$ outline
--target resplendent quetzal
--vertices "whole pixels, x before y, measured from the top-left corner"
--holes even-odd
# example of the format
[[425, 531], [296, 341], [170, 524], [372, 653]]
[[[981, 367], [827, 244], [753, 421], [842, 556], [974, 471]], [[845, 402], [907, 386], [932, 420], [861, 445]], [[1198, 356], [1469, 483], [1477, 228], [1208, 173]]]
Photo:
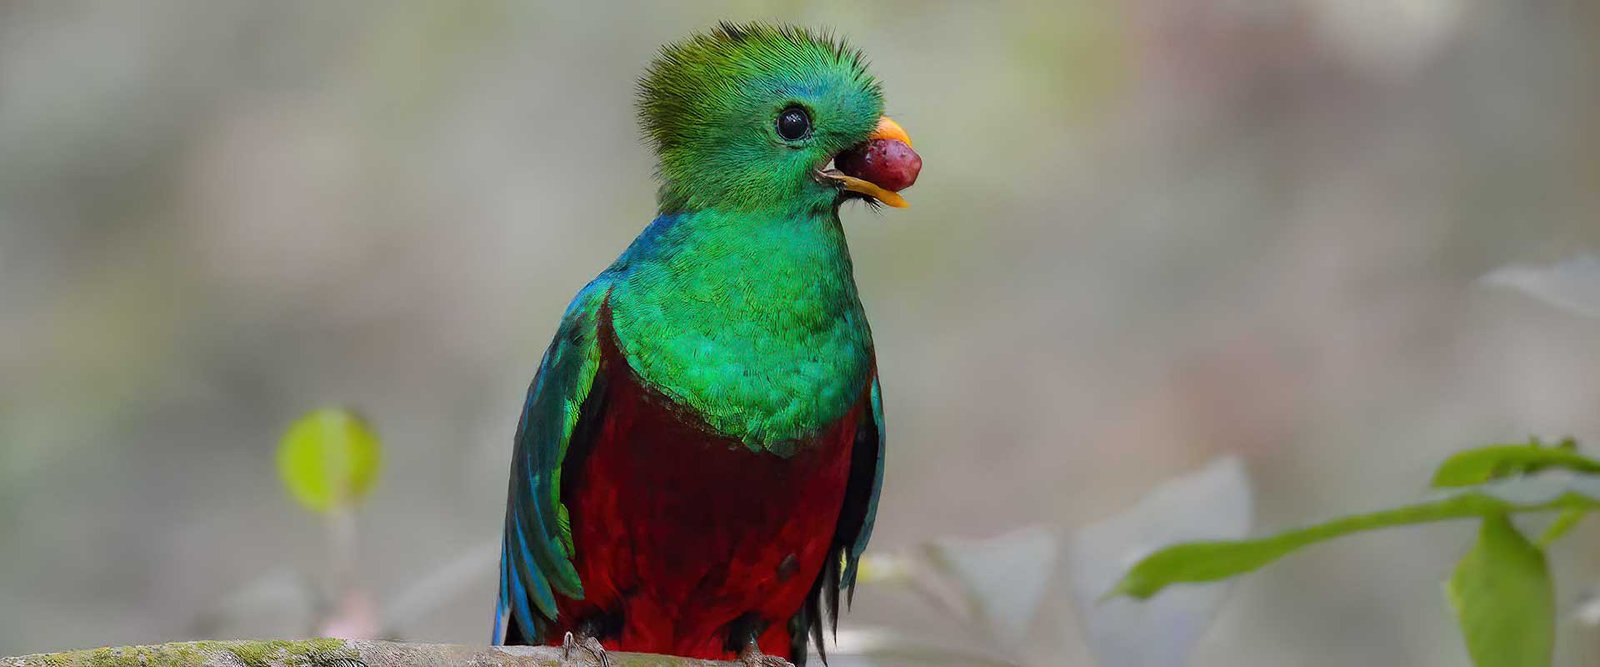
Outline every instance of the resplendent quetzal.
[[614, 263], [580, 291], [566, 312], [534, 378], [516, 434], [502, 553], [496, 644], [581, 644], [600, 655], [607, 649], [774, 663], [775, 656], [805, 663], [808, 635], [820, 646], [825, 615], [834, 616], [841, 591], [853, 592], [857, 566], [872, 531], [884, 462], [884, 425], [873, 344], [837, 211], [848, 198], [904, 207], [896, 192], [913, 182], [922, 165], [903, 129], [882, 115], [883, 98], [860, 53], [833, 39], [798, 28], [725, 24], [664, 49], [639, 83], [639, 117], [659, 159], [659, 214]]

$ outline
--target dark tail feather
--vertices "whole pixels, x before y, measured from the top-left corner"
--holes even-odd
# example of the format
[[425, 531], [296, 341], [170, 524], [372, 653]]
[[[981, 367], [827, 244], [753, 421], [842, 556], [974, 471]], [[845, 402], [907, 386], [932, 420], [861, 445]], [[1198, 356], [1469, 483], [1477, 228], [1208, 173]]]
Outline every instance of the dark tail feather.
[[840, 614], [840, 594], [841, 560], [836, 556], [825, 563], [806, 598], [804, 606], [790, 622], [792, 662], [799, 667], [804, 666], [808, 653], [808, 643], [815, 644], [819, 658], [826, 666], [827, 656], [823, 626], [827, 624], [836, 642], [838, 621]]
[[814, 643], [817, 648], [819, 658], [826, 666], [827, 658], [822, 629], [823, 621], [821, 605], [821, 597], [819, 588], [822, 584], [823, 577], [819, 576], [800, 611], [790, 621], [791, 647], [790, 660], [798, 667], [804, 667], [807, 661], [809, 652], [808, 645]]
[[514, 620], [509, 624], [506, 631], [506, 635], [503, 641], [503, 645], [509, 646], [516, 645], [530, 645], [531, 643], [522, 635], [519, 624]]
[[837, 628], [841, 610], [839, 605], [840, 589], [840, 567], [838, 559], [832, 559], [831, 563], [823, 569], [821, 574], [822, 584], [822, 592], [826, 597], [826, 610], [830, 618], [832, 634], [835, 641], [837, 641]]

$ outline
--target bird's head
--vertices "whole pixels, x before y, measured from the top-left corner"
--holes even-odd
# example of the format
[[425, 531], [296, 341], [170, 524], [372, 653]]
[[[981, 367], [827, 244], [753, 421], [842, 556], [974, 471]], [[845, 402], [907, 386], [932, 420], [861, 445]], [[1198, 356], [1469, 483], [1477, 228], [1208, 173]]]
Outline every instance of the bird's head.
[[[657, 152], [663, 212], [707, 208], [738, 210], [828, 209], [849, 196], [899, 207], [907, 204], [896, 192], [912, 182], [921, 165], [904, 130], [884, 115], [880, 84], [867, 72], [862, 55], [835, 39], [798, 28], [724, 23], [714, 30], [665, 47], [640, 81], [639, 113], [643, 129]], [[833, 159], [847, 150], [858, 156], [872, 139], [899, 140], [888, 157], [877, 156], [878, 168], [831, 169]]]

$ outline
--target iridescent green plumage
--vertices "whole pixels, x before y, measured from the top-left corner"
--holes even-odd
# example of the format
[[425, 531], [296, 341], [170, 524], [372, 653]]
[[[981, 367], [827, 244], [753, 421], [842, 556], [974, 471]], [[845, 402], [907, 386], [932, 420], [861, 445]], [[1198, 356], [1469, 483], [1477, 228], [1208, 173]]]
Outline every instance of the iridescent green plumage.
[[[862, 55], [834, 40], [791, 27], [723, 24], [718, 30], [666, 47], [640, 83], [639, 114], [644, 131], [655, 147], [662, 186], [660, 194], [662, 213], [701, 209], [786, 211], [831, 209], [836, 201], [836, 189], [819, 184], [809, 175], [839, 151], [862, 141], [873, 129], [884, 109], [879, 83], [867, 73]], [[794, 102], [809, 109], [817, 133], [805, 142], [786, 142], [772, 133], [772, 116]]]
[[789, 446], [842, 416], [871, 373], [871, 338], [853, 279], [843, 232], [831, 210], [819, 215], [733, 213], [711, 210], [684, 214], [666, 223], [657, 223], [607, 273], [616, 276], [612, 302], [617, 338], [633, 369], [666, 394], [696, 411], [717, 432], [740, 439], [748, 446], [787, 455]]
[[[574, 538], [574, 501], [596, 513], [621, 503], [651, 503], [673, 489], [589, 489], [574, 499], [573, 459], [590, 451], [637, 452], [643, 435], [628, 429], [656, 418], [647, 406], [660, 404], [707, 443], [730, 443], [789, 481], [786, 465], [813, 475], [830, 496], [795, 499], [793, 508], [832, 528], [748, 557], [774, 565], [826, 548], [802, 580], [722, 582], [724, 596], [707, 598], [705, 605], [771, 589], [773, 595], [808, 595], [805, 607], [790, 610], [803, 652], [806, 631], [820, 633], [822, 604], [853, 584], [855, 566], [870, 536], [882, 472], [883, 426], [872, 339], [852, 275], [852, 265], [837, 212], [843, 197], [839, 186], [817, 176], [834, 153], [867, 140], [882, 113], [882, 95], [858, 54], [834, 41], [788, 27], [728, 26], [666, 48], [641, 83], [640, 119], [659, 157], [660, 214], [622, 255], [574, 299], [532, 385], [517, 435], [502, 563], [500, 616], [496, 640], [548, 641], [552, 632], [590, 619], [561, 618], [563, 608], [599, 615], [627, 601], [612, 585], [613, 570]], [[632, 479], [639, 468], [685, 466], [685, 461], [666, 459], [608, 463], [586, 459], [586, 474]], [[786, 139], [774, 129], [774, 117], [791, 108], [804, 108], [814, 129], [802, 139]], [[725, 539], [736, 549], [750, 549], [749, 524], [695, 525], [702, 537]], [[647, 531], [657, 549], [682, 549], [696, 538], [669, 524]], [[707, 608], [702, 614], [743, 613], [713, 623], [725, 633], [754, 612]], [[785, 505], [733, 495], [727, 501], [781, 510]], [[606, 578], [598, 602], [583, 570]], [[681, 624], [646, 631], [656, 641], [681, 630]], [[651, 399], [615, 394], [636, 383]], [[600, 554], [638, 545], [591, 543]], [[649, 606], [633, 616], [617, 611], [627, 624], [640, 623]], [[640, 571], [660, 566], [641, 553]], [[634, 412], [611, 413], [607, 400]], [[731, 516], [709, 507], [704, 517], [724, 517]], [[693, 446], [676, 439], [659, 446]]]

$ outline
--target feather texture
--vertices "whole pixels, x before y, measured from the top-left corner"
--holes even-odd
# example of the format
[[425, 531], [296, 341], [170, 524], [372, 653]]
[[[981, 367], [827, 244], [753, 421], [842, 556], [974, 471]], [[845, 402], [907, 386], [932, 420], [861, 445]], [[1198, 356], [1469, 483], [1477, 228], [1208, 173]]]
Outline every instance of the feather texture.
[[[884, 425], [874, 348], [839, 217], [842, 193], [813, 175], [835, 152], [865, 140], [882, 112], [882, 96], [859, 53], [831, 38], [795, 28], [724, 24], [714, 31], [665, 48], [641, 83], [640, 119], [660, 158], [661, 213], [613, 263], [573, 299], [528, 391], [513, 450], [494, 637], [495, 643], [556, 643], [569, 631], [596, 637], [607, 647], [724, 659], [752, 640], [764, 651], [804, 664], [809, 641], [822, 649], [825, 625], [836, 628], [840, 596], [853, 594], [860, 559], [872, 532], [883, 471]], [[774, 115], [799, 106], [814, 127], [804, 140], [786, 140], [774, 133]]]

